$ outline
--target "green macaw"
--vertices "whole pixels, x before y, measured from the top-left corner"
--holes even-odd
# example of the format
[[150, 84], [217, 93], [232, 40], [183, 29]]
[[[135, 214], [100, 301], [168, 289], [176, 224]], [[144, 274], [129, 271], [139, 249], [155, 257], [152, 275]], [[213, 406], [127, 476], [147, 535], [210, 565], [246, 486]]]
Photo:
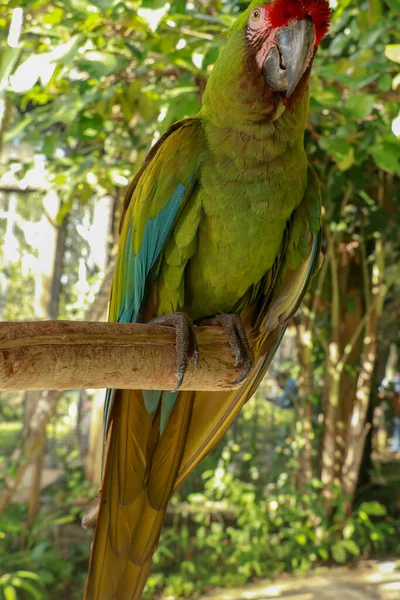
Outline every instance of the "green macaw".
[[[177, 338], [177, 386], [174, 391], [108, 390], [105, 408], [105, 437], [106, 455], [102, 491], [84, 598], [88, 600], [136, 600], [140, 597], [152, 563], [168, 501], [197, 464], [215, 447], [262, 379], [284, 332], [286, 324], [296, 311], [317, 268], [320, 252], [321, 200], [318, 179], [306, 160], [304, 136], [308, 115], [310, 69], [316, 50], [329, 27], [330, 13], [328, 0], [274, 0], [260, 4], [253, 1], [228, 32], [226, 43], [209, 78], [199, 114], [174, 124], [151, 149], [143, 166], [128, 189], [124, 205], [120, 245], [110, 305], [110, 320], [121, 322], [151, 322], [174, 326]], [[198, 355], [194, 323], [216, 323], [224, 327], [237, 362], [241, 365], [240, 388], [226, 392], [196, 392], [179, 390], [190, 355], [197, 364]]]

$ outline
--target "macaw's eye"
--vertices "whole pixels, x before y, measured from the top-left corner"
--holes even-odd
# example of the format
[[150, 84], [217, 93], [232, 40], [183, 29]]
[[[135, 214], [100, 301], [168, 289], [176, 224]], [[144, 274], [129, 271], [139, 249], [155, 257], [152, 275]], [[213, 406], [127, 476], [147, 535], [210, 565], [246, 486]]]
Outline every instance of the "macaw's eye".
[[250, 29], [254, 30], [258, 30], [262, 28], [263, 28], [265, 21], [263, 17], [264, 17], [264, 9], [261, 7], [257, 7], [252, 10], [249, 20], [249, 25]]

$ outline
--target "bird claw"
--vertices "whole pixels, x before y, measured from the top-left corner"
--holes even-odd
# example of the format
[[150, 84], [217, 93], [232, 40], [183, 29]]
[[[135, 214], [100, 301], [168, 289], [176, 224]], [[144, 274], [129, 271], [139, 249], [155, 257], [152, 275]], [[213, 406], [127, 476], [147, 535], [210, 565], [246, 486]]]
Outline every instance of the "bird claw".
[[198, 344], [194, 326], [192, 321], [185, 313], [177, 312], [167, 314], [157, 317], [150, 321], [149, 324], [162, 325], [174, 327], [176, 334], [177, 383], [172, 392], [177, 392], [181, 386], [188, 366], [188, 359], [192, 357], [194, 365], [193, 370], [197, 369], [199, 362], [199, 357]]
[[202, 323], [207, 324], [214, 325], [216, 324], [222, 326], [227, 336], [232, 353], [235, 358], [235, 367], [241, 365], [241, 372], [238, 378], [230, 384], [233, 385], [237, 385], [243, 382], [247, 377], [253, 366], [253, 361], [250, 346], [243, 326], [239, 316], [235, 314], [221, 314]]

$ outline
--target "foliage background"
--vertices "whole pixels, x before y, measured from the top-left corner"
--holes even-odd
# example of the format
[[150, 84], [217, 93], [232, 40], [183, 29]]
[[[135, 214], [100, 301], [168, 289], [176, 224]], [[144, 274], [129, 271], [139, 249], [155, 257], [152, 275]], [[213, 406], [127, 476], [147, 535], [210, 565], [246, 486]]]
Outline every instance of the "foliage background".
[[[162, 591], [179, 598], [217, 585], [234, 585], [285, 570], [304, 572], [316, 563], [339, 562], [377, 552], [398, 552], [398, 502], [395, 492], [397, 462], [372, 461], [369, 444], [361, 464], [349, 466], [360, 476], [358, 491], [348, 489], [345, 447], [364, 446], [365, 423], [377, 402], [377, 386], [385, 371], [390, 347], [393, 367], [398, 343], [399, 250], [400, 136], [399, 90], [400, 34], [397, 25], [400, 9], [399, 0], [335, 0], [331, 31], [318, 54], [313, 71], [310, 122], [306, 140], [309, 156], [321, 179], [325, 210], [325, 266], [280, 358], [280, 367], [300, 376], [300, 403], [290, 412], [266, 404], [263, 390], [249, 405], [219, 448], [204, 462], [174, 501], [177, 511], [163, 535], [148, 588], [149, 598]], [[0, 244], [0, 315], [2, 319], [60, 318], [81, 320], [99, 298], [115, 252], [120, 204], [125, 186], [140, 167], [149, 147], [176, 120], [197, 113], [206, 81], [224, 39], [224, 32], [247, 3], [231, 1], [88, 1], [0, 0], [0, 149], [1, 153]], [[78, 545], [61, 543], [93, 490], [86, 480], [87, 450], [79, 426], [87, 398], [74, 391], [52, 401], [44, 457], [64, 473], [56, 485], [42, 494], [40, 517], [36, 518], [39, 505], [9, 504], [0, 520], [0, 592], [5, 598], [80, 597], [90, 539], [82, 536]], [[11, 455], [20, 431], [29, 439], [29, 397], [1, 395], [3, 486], [24, 468], [29, 452]], [[350, 430], [347, 423], [356, 408], [361, 416], [359, 432]], [[365, 355], [373, 356], [369, 381], [365, 377]], [[32, 478], [30, 497], [34, 499], [41, 477]], [[331, 468], [325, 463], [335, 455]], [[374, 487], [377, 478], [384, 484]]]

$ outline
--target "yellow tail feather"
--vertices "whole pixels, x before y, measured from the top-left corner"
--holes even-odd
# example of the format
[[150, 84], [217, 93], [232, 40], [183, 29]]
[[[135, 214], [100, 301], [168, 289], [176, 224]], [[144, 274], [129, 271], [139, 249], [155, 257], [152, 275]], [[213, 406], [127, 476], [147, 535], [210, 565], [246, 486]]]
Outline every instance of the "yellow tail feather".
[[[162, 434], [158, 433], [159, 415], [150, 418], [145, 408], [141, 391], [118, 390], [114, 397], [109, 430], [109, 444], [98, 518], [83, 600], [136, 600], [140, 598], [151, 568], [152, 556], [157, 546], [168, 500], [205, 455], [214, 448], [257, 387], [265, 362], [260, 358], [247, 382], [238, 390], [230, 392], [180, 392]], [[276, 339], [274, 331], [264, 349], [269, 354]]]

